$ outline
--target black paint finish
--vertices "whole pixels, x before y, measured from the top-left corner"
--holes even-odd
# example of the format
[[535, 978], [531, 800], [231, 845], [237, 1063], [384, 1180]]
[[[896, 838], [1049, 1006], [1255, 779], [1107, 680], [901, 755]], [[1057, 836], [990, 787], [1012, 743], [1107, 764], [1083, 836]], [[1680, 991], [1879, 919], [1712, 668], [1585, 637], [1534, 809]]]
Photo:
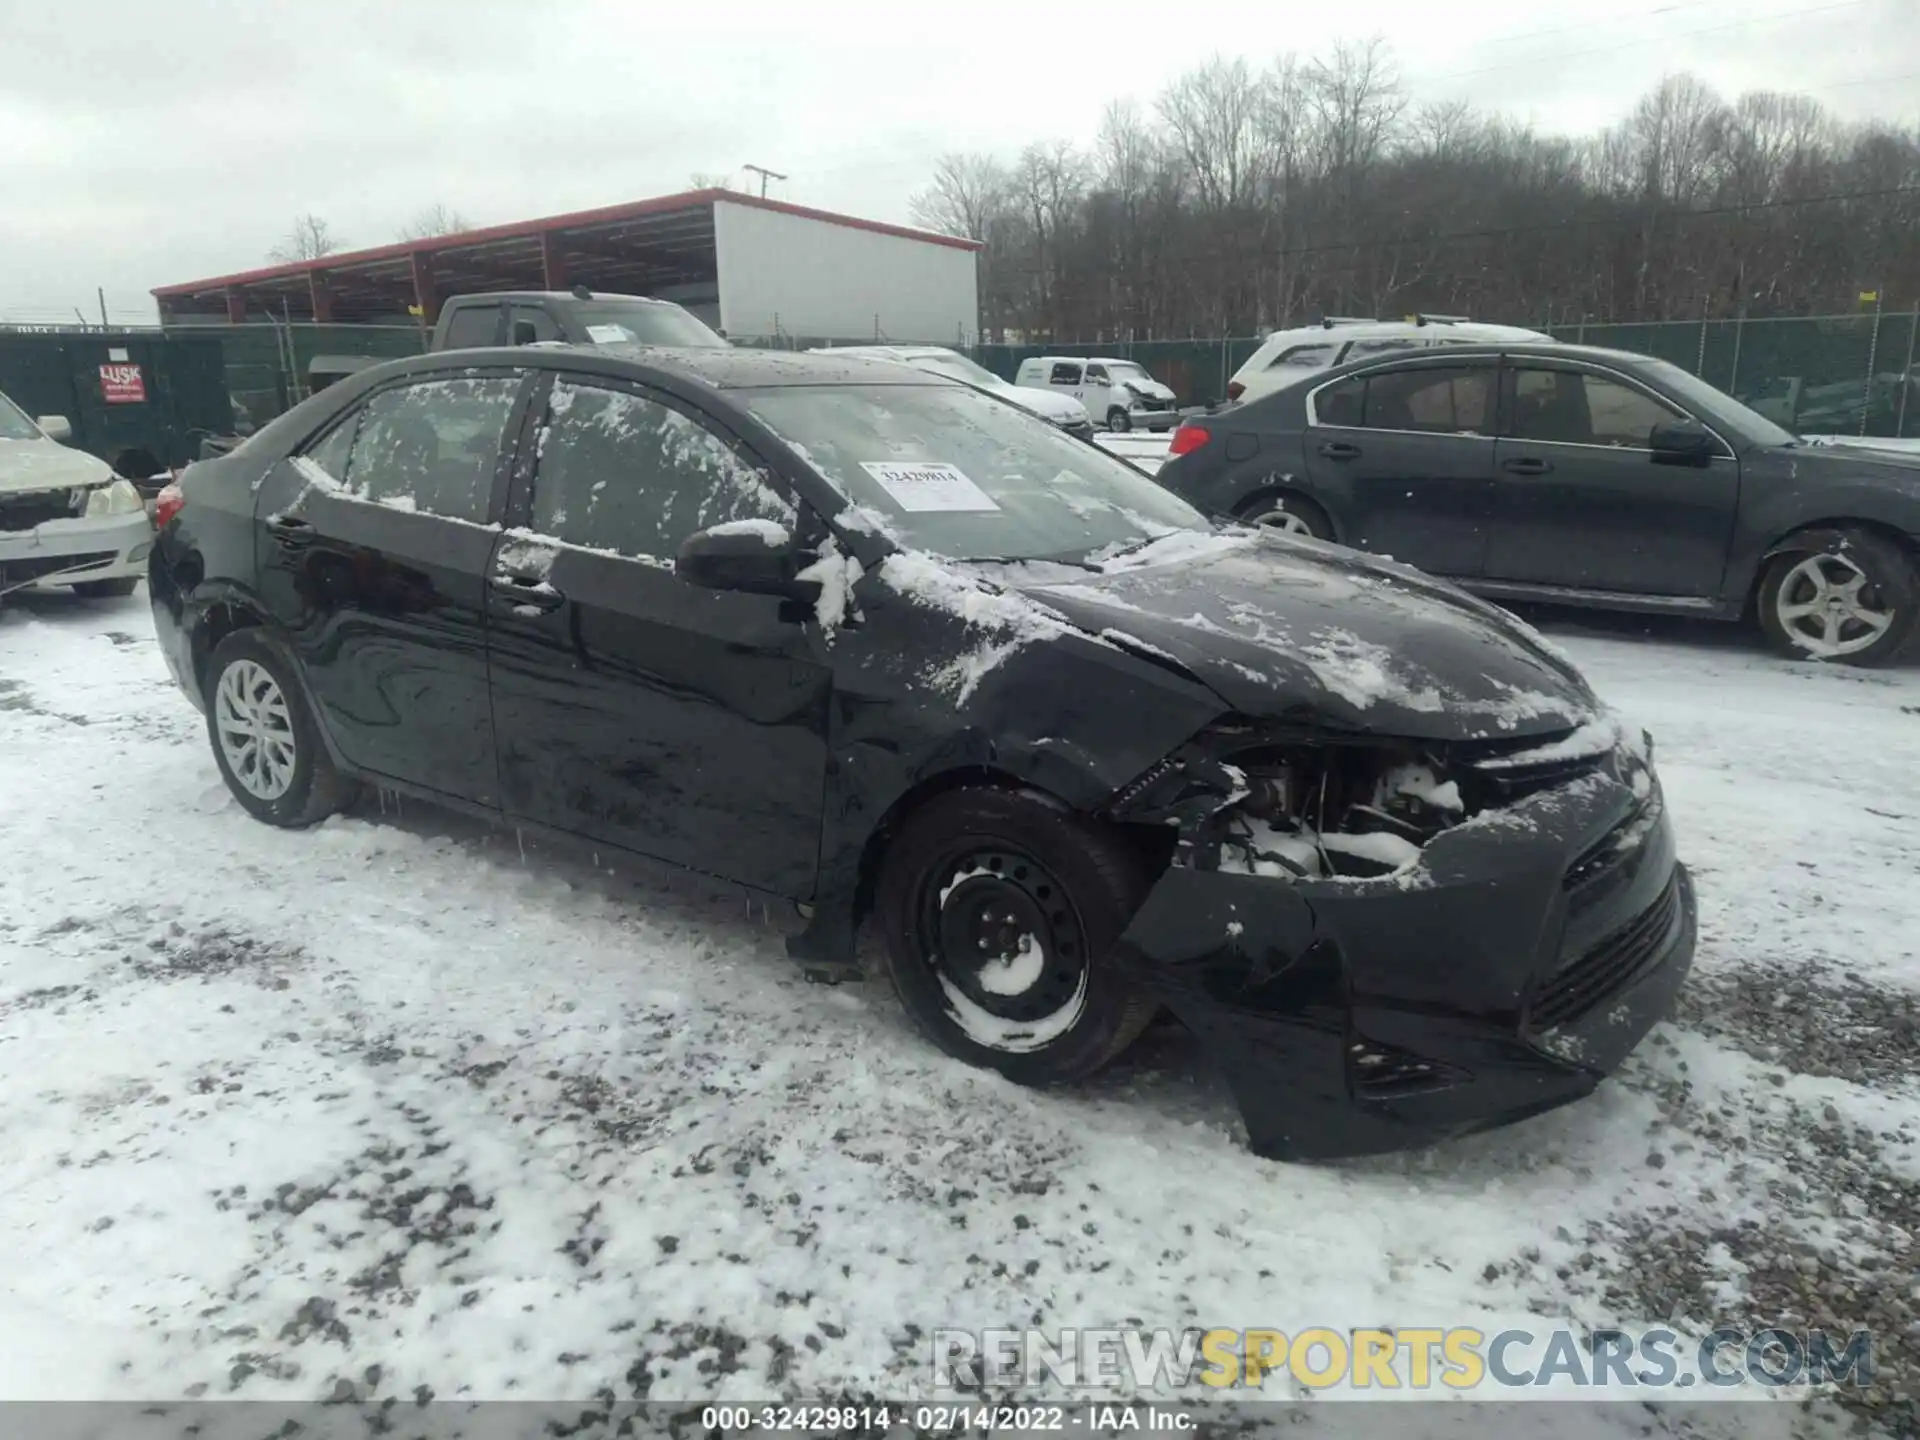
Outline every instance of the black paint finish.
[[[1156, 561], [933, 564], [989, 610], [1038, 602], [1041, 622], [1019, 637], [988, 633], [925, 585], [929, 563], [843, 515], [844, 500], [732, 390], [810, 384], [940, 384], [918, 371], [809, 356], [557, 349], [459, 352], [394, 363], [344, 380], [181, 480], [187, 503], [157, 540], [150, 581], [157, 636], [178, 680], [201, 702], [206, 654], [235, 625], [258, 625], [293, 657], [340, 767], [498, 817], [671, 861], [816, 907], [795, 954], [825, 964], [850, 964], [857, 922], [891, 826], [926, 795], [956, 784], [1014, 784], [1124, 827], [1162, 874], [1122, 940], [1119, 957], [1221, 1057], [1262, 1152], [1306, 1157], [1375, 1150], [1494, 1122], [1584, 1094], [1651, 1024], [1686, 970], [1693, 911], [1663, 818], [1597, 870], [1587, 858], [1635, 810], [1627, 785], [1608, 779], [1531, 796], [1508, 825], [1468, 826], [1431, 842], [1421, 883], [1281, 880], [1200, 870], [1174, 856], [1187, 831], [1129, 817], [1126, 797], [1186, 745], [1223, 724], [1273, 726], [1316, 743], [1495, 748], [1562, 737], [1599, 713], [1585, 682], [1503, 611], [1411, 570], [1321, 543], [1264, 535]], [[563, 544], [527, 529], [551, 377], [558, 372], [660, 395], [749, 454], [793, 507], [796, 560], [830, 539], [861, 567], [844, 621], [823, 627], [809, 597], [707, 590], [660, 562]], [[484, 525], [383, 505], [316, 482], [299, 455], [381, 387], [502, 370], [527, 377], [503, 438]], [[1657, 955], [1611, 996], [1602, 1025], [1545, 1039], [1528, 1031], [1529, 999], [1562, 964], [1644, 920], [1667, 886], [1681, 887]], [[1357, 1045], [1422, 1057], [1447, 1084], [1400, 1094], [1355, 1060]]]
[[[1163, 484], [1207, 513], [1232, 516], [1258, 497], [1286, 491], [1311, 498], [1327, 512], [1339, 541], [1502, 596], [1627, 609], [1674, 603], [1730, 621], [1745, 613], [1765, 556], [1786, 537], [1815, 526], [1863, 522], [1920, 543], [1920, 456], [1797, 443], [1737, 402], [1673, 368], [1645, 357], [1581, 346], [1536, 344], [1524, 346], [1460, 346], [1412, 357], [1380, 357], [1312, 375], [1258, 400], [1189, 422], [1210, 435], [1207, 443], [1167, 462], [1157, 475]], [[1657, 397], [1712, 432], [1712, 456], [1688, 462], [1636, 447], [1516, 439], [1512, 375], [1521, 367], [1590, 373]], [[1388, 430], [1327, 422], [1355, 418], [1310, 397], [1342, 378], [1466, 364], [1499, 364], [1505, 373], [1496, 417], [1477, 434]]]

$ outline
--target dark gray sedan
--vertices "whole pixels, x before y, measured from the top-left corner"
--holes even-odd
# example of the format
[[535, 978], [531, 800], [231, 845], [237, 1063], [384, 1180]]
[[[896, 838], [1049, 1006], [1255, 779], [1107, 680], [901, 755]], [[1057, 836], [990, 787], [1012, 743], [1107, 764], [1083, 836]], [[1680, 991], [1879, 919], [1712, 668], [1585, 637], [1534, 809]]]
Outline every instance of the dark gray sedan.
[[1774, 645], [1791, 654], [1861, 664], [1882, 663], [1899, 650], [1920, 615], [1920, 455], [1807, 443], [1679, 367], [1648, 357], [1578, 345], [1469, 346], [1372, 360], [1309, 376], [1255, 402], [1196, 419], [1176, 431], [1161, 482], [1202, 509], [1391, 555], [1488, 597], [1758, 622]]

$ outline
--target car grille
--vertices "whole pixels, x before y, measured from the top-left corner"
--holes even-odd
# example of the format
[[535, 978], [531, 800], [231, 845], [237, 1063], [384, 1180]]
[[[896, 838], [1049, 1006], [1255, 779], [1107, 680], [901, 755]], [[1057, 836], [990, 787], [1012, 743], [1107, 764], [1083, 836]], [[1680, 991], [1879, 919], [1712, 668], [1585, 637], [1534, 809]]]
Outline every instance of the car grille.
[[1138, 409], [1150, 411], [1166, 411], [1172, 408], [1172, 402], [1158, 397], [1141, 397], [1136, 402]]
[[56, 491], [38, 491], [22, 494], [0, 496], [0, 532], [22, 532], [30, 530], [47, 521], [74, 518], [73, 493], [69, 488]]
[[1677, 876], [1644, 913], [1547, 978], [1532, 998], [1528, 1014], [1529, 1028], [1537, 1033], [1577, 1019], [1642, 976], [1661, 953], [1680, 900]]

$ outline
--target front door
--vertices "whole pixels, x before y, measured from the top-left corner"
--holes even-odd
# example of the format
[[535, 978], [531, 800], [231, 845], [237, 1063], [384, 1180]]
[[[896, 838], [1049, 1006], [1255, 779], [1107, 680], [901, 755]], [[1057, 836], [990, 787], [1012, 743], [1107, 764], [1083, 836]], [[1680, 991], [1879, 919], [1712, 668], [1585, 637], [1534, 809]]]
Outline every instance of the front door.
[[256, 502], [256, 542], [260, 596], [294, 647], [320, 718], [346, 761], [363, 771], [490, 807], [499, 799], [486, 667], [484, 579], [497, 536], [494, 520], [503, 437], [523, 384], [518, 373], [494, 371], [396, 385], [371, 394], [293, 459], [270, 471]]
[[823, 808], [830, 674], [810, 627], [779, 597], [699, 589], [676, 578], [672, 560], [689, 534], [724, 521], [762, 517], [792, 527], [795, 511], [763, 466], [707, 418], [665, 397], [603, 377], [556, 378], [530, 473], [516, 478], [515, 532], [500, 548], [491, 578], [490, 675], [505, 806], [509, 814], [800, 899], [812, 894]]
[[1654, 456], [1648, 440], [1653, 427], [1688, 418], [1678, 405], [1621, 375], [1569, 362], [1528, 361], [1512, 364], [1506, 373], [1508, 423], [1496, 449], [1496, 497], [1484, 579], [1679, 598], [1717, 595], [1732, 533], [1738, 496], [1738, 463], [1726, 449], [1704, 464], [1665, 463]]
[[1497, 364], [1420, 359], [1333, 380], [1312, 396], [1312, 421], [1303, 438], [1312, 485], [1346, 521], [1342, 542], [1440, 575], [1471, 578], [1480, 575], [1488, 537], [1487, 512], [1492, 490]]

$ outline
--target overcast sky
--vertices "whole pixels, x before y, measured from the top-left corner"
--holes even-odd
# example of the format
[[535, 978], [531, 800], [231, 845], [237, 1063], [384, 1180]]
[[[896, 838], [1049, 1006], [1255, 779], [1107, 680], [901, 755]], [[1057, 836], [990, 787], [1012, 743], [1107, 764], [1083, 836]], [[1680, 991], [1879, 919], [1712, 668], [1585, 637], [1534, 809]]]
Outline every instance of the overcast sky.
[[1287, 50], [1311, 57], [1343, 38], [1387, 37], [1414, 100], [1470, 97], [1551, 130], [1587, 131], [1612, 122], [1665, 73], [1689, 69], [1730, 95], [1751, 87], [1806, 90], [1845, 117], [1920, 121], [1920, 0], [1499, 0], [1358, 0], [1338, 7], [1267, 0], [1078, 4], [833, 0], [685, 4], [659, 0], [0, 0], [0, 319], [41, 320], [96, 313], [95, 287], [103, 285], [115, 320], [151, 315], [150, 287], [258, 266], [298, 211], [320, 213], [351, 247], [390, 242], [411, 214], [437, 200], [480, 223], [496, 223], [685, 189], [690, 175], [759, 163], [791, 174], [770, 193], [799, 202], [899, 222], [937, 155], [950, 149], [1013, 152], [1032, 138], [1090, 139], [1106, 101], [1129, 95], [1148, 105], [1165, 82], [1218, 52], [1262, 63]]

